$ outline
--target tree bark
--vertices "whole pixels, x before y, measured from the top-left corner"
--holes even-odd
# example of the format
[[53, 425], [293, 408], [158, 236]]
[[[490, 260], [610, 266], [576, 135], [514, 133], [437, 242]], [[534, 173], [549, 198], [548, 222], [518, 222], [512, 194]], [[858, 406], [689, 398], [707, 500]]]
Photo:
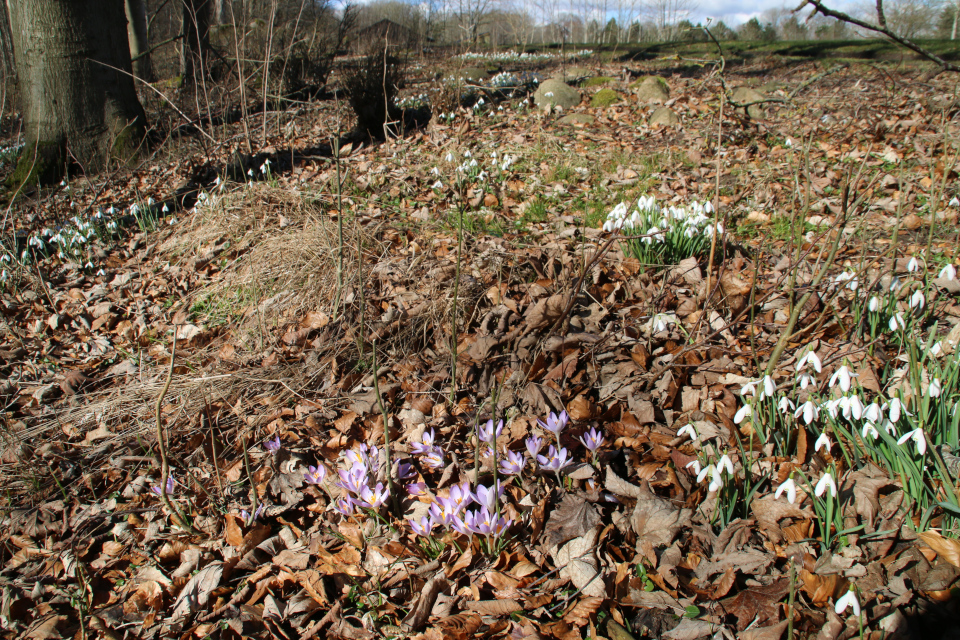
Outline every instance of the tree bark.
[[0, 69], [3, 75], [3, 82], [5, 83], [9, 80], [16, 80], [16, 73], [13, 55], [13, 46], [7, 4], [5, 0], [0, 0], [0, 59]]
[[147, 27], [147, 12], [145, 0], [125, 0], [125, 10], [128, 23], [128, 35], [130, 46], [130, 55], [133, 60], [133, 69], [136, 76], [151, 83], [154, 79], [149, 50], [149, 41]]
[[198, 83], [201, 78], [207, 74], [208, 63], [210, 20], [212, 0], [183, 0], [182, 32], [184, 36], [184, 42], [181, 51], [181, 75], [185, 86]]
[[75, 161], [88, 175], [103, 170], [112, 157], [127, 161], [138, 155], [145, 138], [146, 119], [134, 87], [123, 4], [123, 0], [17, 0], [9, 5], [23, 121], [24, 149], [10, 182], [18, 185], [25, 182], [47, 183], [61, 179], [68, 161]]

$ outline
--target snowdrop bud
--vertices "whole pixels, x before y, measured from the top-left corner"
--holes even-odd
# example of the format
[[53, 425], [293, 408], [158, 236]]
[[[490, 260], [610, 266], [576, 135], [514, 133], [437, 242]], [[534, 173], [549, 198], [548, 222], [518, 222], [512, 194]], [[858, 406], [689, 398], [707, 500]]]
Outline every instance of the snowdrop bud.
[[836, 497], [837, 491], [836, 484], [833, 477], [829, 472], [825, 472], [819, 481], [815, 488], [815, 494], [818, 498], [823, 495], [827, 488], [829, 488], [831, 497]]
[[911, 257], [907, 265], [908, 272], [915, 272], [919, 270], [919, 262], [916, 257]]
[[752, 411], [752, 407], [748, 404], [744, 404], [738, 411], [735, 415], [734, 420], [735, 424], [740, 424], [745, 418], [751, 415]]
[[877, 296], [873, 296], [869, 301], [868, 307], [870, 312], [876, 312], [879, 308], [880, 304], [880, 300]]
[[909, 303], [911, 308], [915, 308], [919, 310], [923, 309], [925, 305], [925, 299], [923, 294], [921, 290], [917, 289], [912, 296]]
[[860, 616], [861, 611], [859, 603], [855, 593], [853, 589], [850, 589], [846, 594], [837, 600], [835, 610], [838, 615], [842, 614], [848, 607], [852, 609], [853, 615]]
[[818, 438], [815, 443], [815, 452], [819, 452], [822, 447], [826, 448], [828, 453], [830, 450], [832, 445], [830, 439], [824, 431]]
[[775, 492], [775, 499], [779, 498], [782, 493], [786, 492], [788, 502], [792, 504], [795, 503], [797, 490], [796, 485], [793, 479], [790, 478], [780, 485]]

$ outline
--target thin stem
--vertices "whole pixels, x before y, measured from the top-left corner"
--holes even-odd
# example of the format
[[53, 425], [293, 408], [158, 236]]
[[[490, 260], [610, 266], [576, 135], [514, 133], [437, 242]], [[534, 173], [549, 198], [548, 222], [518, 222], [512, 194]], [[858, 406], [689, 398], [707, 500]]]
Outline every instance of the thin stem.
[[399, 514], [399, 503], [394, 488], [392, 474], [391, 454], [388, 417], [379, 388], [378, 379], [377, 346], [375, 339], [372, 344], [373, 374], [374, 390], [383, 421], [384, 435], [384, 447], [386, 463], [386, 474], [387, 488], [394, 514]]
[[173, 514], [176, 523], [193, 535], [200, 534], [188, 523], [177, 505], [170, 500], [167, 493], [167, 484], [169, 477], [169, 463], [165, 441], [165, 437], [161, 415], [161, 410], [163, 402], [171, 384], [175, 361], [179, 325], [174, 325], [174, 336], [172, 345], [170, 363], [165, 383], [157, 399], [155, 407], [156, 433], [158, 441], [158, 453], [160, 457], [161, 474], [160, 489], [160, 495], [161, 501], [165, 508]]

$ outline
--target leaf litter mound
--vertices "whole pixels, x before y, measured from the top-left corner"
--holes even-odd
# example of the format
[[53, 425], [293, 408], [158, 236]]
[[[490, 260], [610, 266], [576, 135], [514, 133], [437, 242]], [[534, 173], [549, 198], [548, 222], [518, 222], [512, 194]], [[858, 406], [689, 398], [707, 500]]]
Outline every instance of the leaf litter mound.
[[[743, 184], [727, 169], [723, 216], [747, 221], [722, 245], [712, 274], [702, 256], [669, 269], [643, 269], [603, 233], [564, 212], [574, 196], [613, 186], [610, 198], [634, 200], [648, 178], [664, 200], [709, 196], [716, 177], [709, 139], [710, 92], [675, 77], [687, 131], [653, 129], [643, 139], [629, 126], [645, 108], [627, 104], [596, 115], [641, 150], [654, 143], [685, 153], [693, 170], [642, 175], [614, 159], [585, 179], [543, 179], [546, 161], [521, 168], [494, 193], [473, 190], [465, 197], [478, 224], [521, 219], [537, 192], [550, 191], [549, 221], [503, 237], [467, 232], [457, 278], [456, 191], [428, 189], [439, 143], [477, 150], [502, 140], [502, 132], [469, 115], [464, 124], [347, 157], [362, 170], [344, 205], [343, 289], [338, 292], [337, 210], [327, 165], [319, 196], [297, 184], [226, 186], [172, 229], [136, 236], [112, 253], [112, 271], [100, 278], [51, 278], [53, 314], [6, 307], [48, 353], [82, 352], [55, 375], [18, 389], [3, 457], [10, 499], [1, 618], [7, 636], [56, 637], [88, 632], [112, 636], [451, 637], [785, 637], [789, 625], [799, 637], [848, 638], [859, 634], [858, 619], [833, 607], [854, 586], [870, 630], [943, 629], [953, 610], [949, 592], [960, 573], [956, 540], [937, 531], [941, 513], [922, 531], [901, 479], [873, 465], [849, 466], [840, 445], [814, 449], [815, 431], [797, 428], [782, 455], [748, 422], [734, 421], [783, 330], [791, 300], [786, 283], [811, 284], [836, 233], [862, 238], [839, 252], [838, 266], [857, 270], [864, 284], [904, 267], [889, 254], [889, 212], [903, 207], [903, 253], [919, 254], [923, 217], [913, 192], [901, 204], [880, 158], [858, 223], [841, 215], [839, 155], [868, 163], [875, 140], [853, 138], [857, 113], [849, 106], [850, 128], [819, 129], [783, 110], [770, 122], [800, 139], [813, 136], [811, 198], [805, 213], [814, 233], [793, 246], [780, 239], [757, 247], [744, 231], [770, 228], [763, 206], [800, 206], [781, 195], [791, 170], [784, 159], [779, 177]], [[477, 459], [476, 425], [504, 418], [498, 450], [522, 453], [530, 436], [554, 440], [537, 422], [565, 410], [571, 421], [557, 439], [573, 460], [554, 474], [527, 460], [522, 474], [504, 482], [499, 514], [512, 522], [502, 536], [467, 535], [439, 527], [428, 544], [407, 524], [463, 483], [489, 487], [495, 476], [490, 455]], [[834, 286], [809, 297], [773, 378], [789, 386], [803, 353], [812, 349], [825, 364], [815, 383], [824, 388], [844, 361], [855, 367], [861, 387], [877, 391], [897, 351], [872, 350], [854, 333], [852, 294]], [[427, 495], [411, 496], [396, 484], [397, 505], [345, 517], [335, 510], [344, 452], [382, 444], [387, 427], [396, 459], [409, 463]], [[835, 470], [844, 540], [827, 546], [811, 495], [791, 503], [773, 491], [800, 469], [813, 479]], [[936, 171], [933, 113], [921, 121], [907, 91], [882, 94], [902, 118], [882, 128], [917, 135], [913, 152], [886, 132], [886, 153]], [[173, 497], [202, 535], [188, 536], [165, 515], [152, 488], [159, 485], [153, 405], [165, 385], [174, 331], [179, 343], [161, 413], [174, 472]], [[785, 159], [789, 147], [731, 120], [731, 167], [754, 168], [764, 152]], [[757, 486], [751, 498], [724, 502], [690, 464], [728, 454], [735, 472], [725, 487]], [[509, 120], [575, 145], [615, 136], [557, 127], [539, 113]], [[942, 333], [958, 314], [948, 290], [929, 305]], [[835, 74], [809, 102], [836, 102], [834, 91], [865, 79]], [[433, 432], [445, 464], [431, 469], [414, 451]], [[592, 455], [580, 440], [589, 427], [601, 429], [607, 441]], [[62, 336], [62, 327], [89, 315], [84, 340]], [[309, 467], [326, 470], [319, 484], [304, 480]], [[383, 186], [393, 198], [388, 204], [370, 194]], [[387, 423], [376, 400], [374, 365]], [[698, 440], [679, 436], [690, 423]], [[471, 144], [453, 134], [473, 129]], [[864, 82], [885, 86], [879, 72]], [[454, 334], [458, 368], [450, 367]], [[387, 468], [369, 470], [382, 483]]]

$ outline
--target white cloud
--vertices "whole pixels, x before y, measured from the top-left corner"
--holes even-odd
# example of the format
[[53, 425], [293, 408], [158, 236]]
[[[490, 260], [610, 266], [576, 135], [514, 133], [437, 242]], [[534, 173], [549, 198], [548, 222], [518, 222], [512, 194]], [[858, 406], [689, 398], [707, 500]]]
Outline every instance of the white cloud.
[[[792, 2], [784, 2], [784, 0], [721, 0], [714, 2], [703, 2], [697, 10], [693, 12], [692, 22], [703, 21], [708, 17], [713, 18], [714, 22], [723, 21], [728, 27], [734, 27], [755, 17], [759, 18], [764, 11], [771, 9], [779, 9], [783, 8], [791, 11], [801, 4], [799, 0]], [[832, 9], [849, 12], [855, 4], [850, 0], [836, 0], [827, 4]], [[800, 16], [804, 19], [810, 14], [809, 8], [801, 12]]]

